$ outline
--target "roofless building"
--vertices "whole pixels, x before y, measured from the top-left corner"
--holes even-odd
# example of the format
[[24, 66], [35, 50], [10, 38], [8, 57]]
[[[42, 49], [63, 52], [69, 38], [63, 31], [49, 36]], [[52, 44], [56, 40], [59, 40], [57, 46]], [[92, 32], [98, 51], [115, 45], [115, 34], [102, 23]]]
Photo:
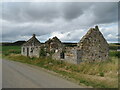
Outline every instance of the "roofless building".
[[39, 57], [40, 49], [41, 44], [37, 38], [36, 38], [35, 34], [33, 34], [32, 38], [31, 38], [26, 42], [22, 45], [21, 50], [21, 54], [25, 56], [34, 57]]
[[95, 26], [95, 28], [90, 28], [88, 31], [82, 38], [78, 43], [76, 47], [65, 47], [60, 40], [56, 37], [54, 37], [45, 42], [45, 45], [42, 45], [45, 47], [42, 47], [41, 43], [38, 40], [35, 36], [35, 34], [33, 34], [33, 37], [27, 41], [27, 42], [22, 45], [21, 52], [22, 55], [32, 57], [40, 57], [40, 54], [41, 48], [47, 51], [45, 52], [49, 54], [52, 52], [52, 58], [58, 60], [63, 60], [71, 63], [78, 64], [82, 62], [86, 62], [87, 60], [87, 62], [100, 61], [107, 60], [108, 58], [109, 49], [109, 45], [100, 31], [98, 27], [99, 26]]

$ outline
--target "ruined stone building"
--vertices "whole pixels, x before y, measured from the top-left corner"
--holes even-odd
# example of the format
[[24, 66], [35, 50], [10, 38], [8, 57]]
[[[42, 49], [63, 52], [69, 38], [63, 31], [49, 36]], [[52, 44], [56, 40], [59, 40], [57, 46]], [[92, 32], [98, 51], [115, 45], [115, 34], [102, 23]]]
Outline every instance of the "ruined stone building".
[[25, 56], [34, 57], [39, 57], [40, 48], [41, 44], [35, 36], [35, 34], [33, 34], [32, 38], [31, 38], [26, 42], [22, 45], [21, 50], [21, 54]]
[[65, 50], [65, 52], [61, 51], [57, 52], [53, 54], [53, 58], [59, 60], [63, 60], [71, 63], [78, 64], [81, 62], [85, 62], [85, 61], [89, 62], [96, 61], [107, 60], [108, 58], [109, 46], [107, 42], [100, 31], [99, 30], [98, 26], [94, 27], [96, 28], [90, 28], [88, 32], [84, 35], [80, 41], [79, 43], [78, 41], [77, 47], [67, 47]]
[[54, 38], [53, 36], [53, 38], [46, 41], [45, 43], [45, 47], [47, 50], [45, 51], [54, 53], [61, 49], [63, 49], [64, 46], [60, 40], [55, 36]]
[[63, 50], [65, 51], [59, 50], [59, 51], [54, 53], [52, 56], [52, 58], [56, 59], [57, 60], [61, 60], [71, 63], [75, 64], [79, 64], [81, 60], [80, 60], [79, 56], [80, 58], [80, 53], [79, 55], [80, 51], [75, 47], [67, 47]]
[[44, 48], [45, 52], [52, 55], [50, 56], [54, 59], [58, 60], [62, 60], [70, 63], [79, 64], [81, 62], [87, 62], [85, 61], [89, 62], [98, 61], [107, 60], [108, 58], [109, 46], [107, 42], [100, 31], [99, 30], [98, 26], [95, 26], [95, 28], [90, 28], [88, 31], [77, 44], [77, 46], [73, 47], [65, 47], [65, 45], [63, 45], [63, 44], [56, 36], [51, 39], [47, 40], [44, 45], [41, 45], [39, 41], [35, 38], [35, 35], [33, 35], [33, 37], [24, 44], [23, 45], [21, 49], [22, 56], [23, 55], [32, 57], [33, 56], [39, 57], [40, 56], [39, 52], [40, 53], [41, 48]]
[[107, 60], [108, 58], [109, 49], [109, 45], [105, 39], [102, 34], [99, 30], [98, 26], [97, 26], [94, 28], [89, 29], [89, 30], [85, 36], [83, 36], [83, 37], [78, 44], [78, 47], [81, 52], [80, 51], [80, 55], [81, 57], [79, 58], [83, 61], [88, 61], [88, 60], [92, 61], [96, 61]]

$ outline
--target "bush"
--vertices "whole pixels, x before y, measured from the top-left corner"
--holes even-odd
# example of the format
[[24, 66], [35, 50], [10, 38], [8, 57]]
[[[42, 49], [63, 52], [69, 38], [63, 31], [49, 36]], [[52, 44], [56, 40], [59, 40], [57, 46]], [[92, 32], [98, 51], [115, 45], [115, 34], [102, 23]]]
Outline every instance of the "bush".
[[120, 51], [109, 51], [109, 56], [114, 57], [112, 56], [120, 58]]
[[5, 56], [8, 56], [10, 54], [8, 53], [4, 53]]
[[40, 52], [40, 56], [45, 57], [46, 56], [46, 52], [45, 52], [44, 48], [41, 48]]
[[117, 50], [118, 48], [118, 46], [114, 45], [110, 45], [109, 48], [111, 50]]
[[104, 73], [102, 72], [101, 72], [98, 74], [102, 77], [104, 77]]

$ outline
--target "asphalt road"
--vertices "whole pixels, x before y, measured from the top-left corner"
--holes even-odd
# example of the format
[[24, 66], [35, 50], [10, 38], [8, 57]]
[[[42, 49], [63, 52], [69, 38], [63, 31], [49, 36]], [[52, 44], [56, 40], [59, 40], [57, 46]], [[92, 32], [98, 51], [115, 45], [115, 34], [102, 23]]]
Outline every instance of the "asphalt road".
[[39, 69], [26, 64], [21, 63], [7, 60], [3, 60], [2, 69], [3, 70], [2, 77], [2, 88], [82, 88], [82, 87], [76, 84], [62, 78], [45, 71], [46, 70], [44, 70], [40, 68]]
[[2, 89], [2, 59], [0, 57], [0, 89]]

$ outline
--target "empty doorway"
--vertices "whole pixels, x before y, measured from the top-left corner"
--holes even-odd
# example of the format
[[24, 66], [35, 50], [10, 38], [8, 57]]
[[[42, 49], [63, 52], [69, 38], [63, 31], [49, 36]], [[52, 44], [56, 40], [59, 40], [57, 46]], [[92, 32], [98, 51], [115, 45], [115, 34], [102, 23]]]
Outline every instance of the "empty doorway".
[[65, 58], [65, 56], [64, 52], [61, 52], [60, 54], [60, 58], [63, 59]]
[[29, 56], [29, 48], [27, 48], [27, 56]]

